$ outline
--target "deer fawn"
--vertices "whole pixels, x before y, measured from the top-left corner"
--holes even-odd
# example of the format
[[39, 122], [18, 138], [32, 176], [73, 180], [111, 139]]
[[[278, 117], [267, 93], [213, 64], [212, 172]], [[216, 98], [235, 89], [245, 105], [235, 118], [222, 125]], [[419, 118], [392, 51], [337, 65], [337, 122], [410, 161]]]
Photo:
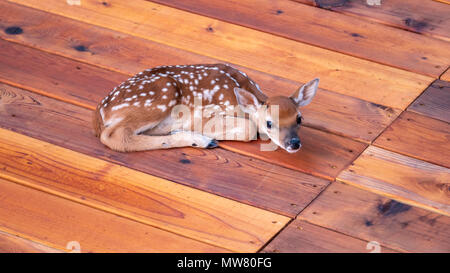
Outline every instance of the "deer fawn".
[[96, 109], [93, 121], [96, 134], [105, 145], [114, 150], [121, 151], [136, 151], [191, 146], [203, 148], [213, 148], [218, 146], [217, 140], [231, 140], [248, 141], [256, 139], [258, 131], [265, 134], [276, 144], [291, 153], [299, 150], [301, 143], [297, 133], [302, 120], [298, 107], [308, 105], [316, 93], [319, 80], [315, 79], [301, 87], [289, 97], [277, 96], [268, 98], [246, 74], [225, 64], [182, 65], [157, 67], [139, 73], [112, 90], [101, 102]]

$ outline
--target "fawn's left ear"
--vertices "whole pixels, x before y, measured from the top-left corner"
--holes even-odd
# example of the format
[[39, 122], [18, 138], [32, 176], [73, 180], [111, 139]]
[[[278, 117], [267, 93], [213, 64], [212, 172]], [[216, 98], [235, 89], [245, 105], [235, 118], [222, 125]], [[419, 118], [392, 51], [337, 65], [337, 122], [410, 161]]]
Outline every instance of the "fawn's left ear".
[[261, 104], [258, 100], [253, 94], [246, 90], [241, 88], [235, 87], [234, 92], [236, 96], [237, 101], [242, 110], [246, 113], [253, 113], [257, 111], [261, 105]]
[[319, 81], [320, 80], [317, 78], [307, 83], [302, 86], [295, 92], [293, 94], [290, 98], [294, 100], [298, 107], [303, 106], [305, 106], [309, 104], [315, 95], [318, 87]]

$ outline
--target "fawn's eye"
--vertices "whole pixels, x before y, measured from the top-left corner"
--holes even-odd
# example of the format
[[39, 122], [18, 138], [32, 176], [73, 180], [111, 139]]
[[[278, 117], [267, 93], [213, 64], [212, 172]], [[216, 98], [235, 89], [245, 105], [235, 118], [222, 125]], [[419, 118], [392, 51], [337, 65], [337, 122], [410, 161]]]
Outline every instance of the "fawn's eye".
[[298, 115], [296, 121], [299, 126], [302, 122], [302, 116]]
[[271, 121], [267, 121], [267, 127], [269, 130], [272, 126], [272, 122]]

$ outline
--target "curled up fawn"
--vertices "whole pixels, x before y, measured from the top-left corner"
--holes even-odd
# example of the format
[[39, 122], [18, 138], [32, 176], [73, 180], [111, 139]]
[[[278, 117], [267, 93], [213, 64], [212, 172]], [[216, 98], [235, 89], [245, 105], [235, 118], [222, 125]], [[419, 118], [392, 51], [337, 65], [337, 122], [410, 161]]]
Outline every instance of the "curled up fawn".
[[319, 80], [315, 79], [303, 85], [289, 97], [283, 96], [267, 97], [260, 89], [245, 73], [225, 64], [205, 64], [203, 65], [181, 65], [156, 67], [139, 73], [112, 90], [96, 108], [93, 121], [96, 134], [103, 144], [114, 150], [125, 152], [190, 146], [202, 148], [213, 148], [218, 146], [217, 140], [229, 140], [248, 141], [256, 139], [258, 131], [262, 135], [267, 135], [275, 144], [291, 153], [298, 151], [302, 145], [297, 132], [302, 121], [302, 117], [298, 107], [308, 105], [316, 93]]

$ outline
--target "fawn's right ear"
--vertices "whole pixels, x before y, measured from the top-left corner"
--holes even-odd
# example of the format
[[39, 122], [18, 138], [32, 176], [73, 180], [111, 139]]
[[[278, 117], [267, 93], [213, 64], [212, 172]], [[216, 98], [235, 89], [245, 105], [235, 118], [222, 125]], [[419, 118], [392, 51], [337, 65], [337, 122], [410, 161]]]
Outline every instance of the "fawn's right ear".
[[237, 99], [237, 101], [242, 110], [246, 113], [253, 113], [257, 111], [261, 105], [261, 104], [254, 95], [246, 90], [241, 88], [235, 87], [234, 90], [235, 95]]
[[300, 87], [297, 91], [292, 94], [291, 99], [293, 99], [297, 105], [298, 107], [303, 106], [305, 106], [309, 104], [315, 95], [318, 87], [319, 81], [318, 77]]

